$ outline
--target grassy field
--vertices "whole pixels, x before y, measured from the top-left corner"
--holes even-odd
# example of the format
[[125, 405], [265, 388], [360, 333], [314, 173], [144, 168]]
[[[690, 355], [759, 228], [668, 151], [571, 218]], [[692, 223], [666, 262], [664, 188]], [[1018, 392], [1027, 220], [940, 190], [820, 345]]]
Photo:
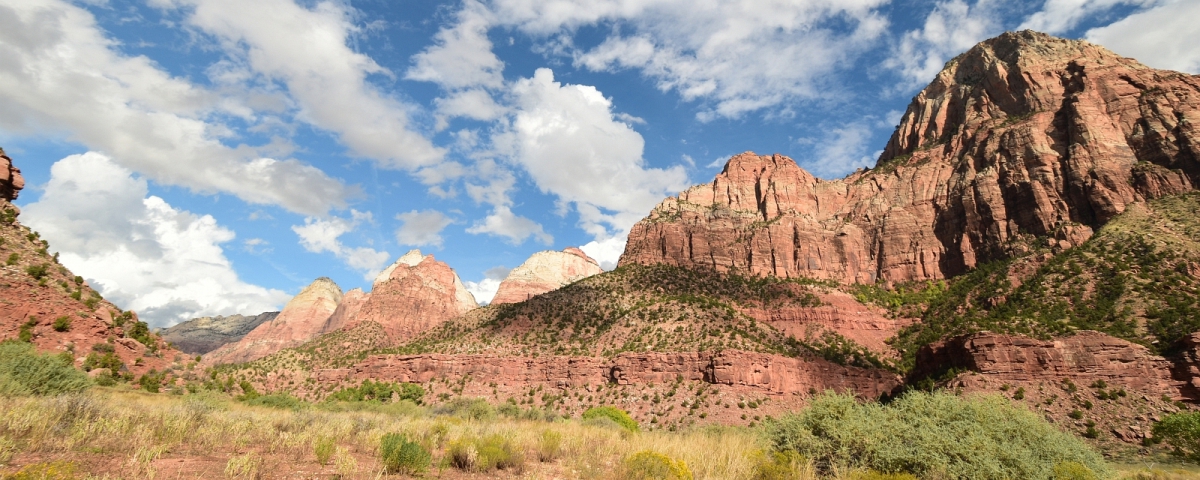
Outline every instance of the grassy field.
[[[504, 417], [486, 408], [428, 409], [405, 402], [383, 405], [305, 405], [297, 410], [251, 406], [217, 394], [182, 395], [152, 394], [115, 387], [90, 389], [87, 393], [54, 397], [0, 397], [0, 475], [4, 478], [389, 478], [565, 478], [598, 479], [643, 478], [762, 479], [787, 478], [904, 479], [917, 477], [833, 468], [822, 473], [800, 457], [770, 454], [771, 443], [764, 429], [710, 427], [674, 432], [652, 431], [633, 432], [605, 419], [524, 420]], [[427, 466], [419, 471], [389, 474], [381, 457], [381, 438], [395, 433], [433, 453]], [[1195, 469], [1154, 464], [1116, 465], [1117, 478], [1140, 479], [1200, 478]], [[683, 474], [672, 476], [671, 470], [654, 466], [681, 465]]]

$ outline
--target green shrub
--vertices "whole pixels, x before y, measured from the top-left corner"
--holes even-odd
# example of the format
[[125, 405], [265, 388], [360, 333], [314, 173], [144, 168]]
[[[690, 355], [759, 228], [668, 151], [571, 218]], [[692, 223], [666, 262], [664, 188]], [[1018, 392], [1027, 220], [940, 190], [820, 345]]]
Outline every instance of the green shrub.
[[72, 319], [68, 316], [61, 316], [56, 318], [52, 326], [53, 329], [58, 332], [66, 332], [70, 330], [72, 323]]
[[55, 395], [84, 391], [90, 384], [86, 374], [76, 369], [59, 355], [38, 354], [32, 345], [22, 342], [9, 340], [0, 343], [0, 395], [8, 396], [15, 395]]
[[33, 337], [33, 329], [37, 324], [37, 320], [36, 316], [30, 316], [19, 328], [18, 338], [21, 342], [30, 343]]
[[848, 480], [918, 480], [916, 476], [906, 473], [883, 473], [872, 470], [866, 470], [864, 471], [856, 471], [847, 475]]
[[517, 444], [505, 435], [493, 434], [479, 438], [475, 442], [475, 447], [478, 454], [478, 467], [481, 471], [502, 470], [506, 469], [520, 471], [524, 464], [524, 454]]
[[1065, 461], [1054, 466], [1053, 473], [1053, 480], [1096, 480], [1096, 475], [1091, 469], [1080, 463], [1072, 461]]
[[356, 402], [373, 401], [383, 403], [391, 402], [394, 396], [399, 400], [408, 400], [420, 405], [425, 394], [424, 390], [419, 384], [411, 383], [381, 382], [375, 382], [365, 378], [359, 386], [344, 388], [335, 392], [328, 397], [326, 401], [335, 401]]
[[11, 266], [16, 264], [19, 260], [19, 255], [16, 253], [12, 253], [7, 257], [6, 264], [6, 265]]
[[253, 400], [259, 397], [260, 395], [249, 381], [245, 380], [241, 380], [239, 383], [239, 386], [242, 391], [242, 395], [238, 396], [237, 399], [242, 401]]
[[1182, 412], [1169, 415], [1153, 425], [1152, 434], [1155, 441], [1164, 442], [1172, 447], [1175, 454], [1179, 455], [1191, 461], [1200, 463], [1200, 412]]
[[394, 433], [384, 434], [381, 443], [381, 460], [387, 473], [401, 473], [411, 475], [417, 475], [423, 473], [429, 466], [432, 458], [430, 452], [419, 444], [411, 441], [404, 434]]
[[315, 456], [319, 465], [328, 465], [336, 449], [336, 443], [333, 437], [320, 437], [314, 441], [313, 447]]
[[562, 452], [562, 434], [556, 431], [546, 430], [540, 434], [538, 441], [538, 459], [542, 462], [550, 462], [555, 460], [561, 456]]
[[15, 473], [6, 475], [2, 478], [6, 480], [70, 480], [76, 478], [77, 467], [75, 463], [66, 461], [59, 460], [55, 461], [43, 462], [27, 465]]
[[587, 409], [582, 415], [582, 419], [587, 420], [598, 418], [606, 418], [614, 422], [629, 431], [634, 432], [639, 431], [639, 425], [628, 413], [614, 406], [600, 406]]
[[154, 369], [151, 370], [139, 378], [138, 383], [141, 388], [151, 393], [159, 393], [162, 383], [165, 378], [165, 372], [159, 373]]
[[951, 478], [1001, 479], [1006, 478], [1049, 478], [1054, 466], [1069, 461], [1080, 463], [1101, 476], [1107, 476], [1112, 472], [1099, 455], [1078, 439], [1053, 427], [1038, 415], [996, 396], [961, 398], [945, 392], [928, 393], [912, 391], [888, 404], [860, 403], [852, 396], [827, 393], [814, 399], [807, 409], [767, 424], [766, 433], [774, 447], [781, 451], [795, 451], [809, 459], [826, 474], [835, 469], [869, 469], [887, 473], [910, 473], [919, 476], [939, 475]]
[[766, 453], [760, 451], [755, 453], [752, 459], [754, 463], [754, 480], [789, 480], [802, 478], [804, 459], [794, 451], [778, 451]]
[[30, 266], [25, 269], [26, 273], [32, 277], [36, 280], [41, 280], [47, 276], [48, 274], [47, 266], [44, 264], [36, 265]]
[[633, 480], [690, 480], [694, 478], [687, 466], [682, 460], [676, 460], [657, 452], [646, 450], [631, 455], [622, 462], [622, 478]]
[[267, 407], [271, 408], [287, 410], [301, 410], [309, 405], [302, 400], [287, 393], [276, 393], [278, 394], [261, 395], [257, 395], [244, 401], [246, 405]]
[[486, 420], [494, 418], [496, 414], [495, 408], [485, 400], [481, 398], [456, 398], [435, 409], [435, 413], [443, 415], [452, 415], [474, 420]]

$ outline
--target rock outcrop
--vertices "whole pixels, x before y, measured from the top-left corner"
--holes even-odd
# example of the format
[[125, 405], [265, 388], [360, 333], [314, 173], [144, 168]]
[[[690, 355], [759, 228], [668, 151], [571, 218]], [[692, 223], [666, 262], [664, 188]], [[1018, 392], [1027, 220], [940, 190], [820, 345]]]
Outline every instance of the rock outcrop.
[[538, 384], [558, 388], [608, 384], [661, 384], [680, 381], [691, 381], [745, 388], [773, 395], [797, 394], [830, 390], [853, 393], [864, 398], [877, 398], [899, 386], [899, 377], [886, 371], [842, 366], [818, 358], [796, 358], [733, 350], [714, 352], [657, 353], [653, 352], [623, 353], [613, 358], [558, 356], [532, 357], [485, 355], [374, 355], [347, 369], [331, 369], [318, 372], [318, 380], [323, 383], [337, 383], [367, 379], [424, 383], [434, 379], [479, 378], [498, 386], [517, 386], [523, 388]]
[[1005, 34], [981, 43], [949, 63], [936, 79], [913, 99], [875, 168], [830, 181], [817, 179], [785, 156], [734, 155], [712, 183], [696, 186], [665, 200], [632, 229], [620, 264], [659, 263], [783, 277], [809, 277], [863, 283], [949, 278], [985, 262], [1006, 257], [1011, 241], [1026, 233], [1048, 238], [1060, 249], [1080, 244], [1132, 202], [1193, 189], [1200, 180], [1200, 136], [1195, 119], [1200, 117], [1200, 77], [1149, 68], [1090, 43], [1025, 31]]
[[1, 148], [0, 150], [0, 201], [9, 202], [18, 198], [19, 191], [24, 188], [24, 180], [19, 169], [13, 164], [11, 157], [10, 159]]
[[227, 316], [201, 317], [186, 321], [160, 331], [161, 337], [183, 352], [195, 355], [201, 355], [212, 351], [224, 345], [236, 342], [261, 324], [275, 319], [281, 312], [266, 312], [252, 316], [236, 314]]
[[382, 326], [391, 342], [399, 344], [479, 306], [453, 270], [447, 264], [438, 261], [431, 255], [424, 255], [418, 250], [411, 250], [377, 276], [370, 293], [355, 293], [342, 309], [333, 313], [322, 332], [329, 332], [354, 327], [364, 322], [376, 322]]
[[322, 277], [317, 279], [290, 300], [280, 313], [272, 320], [261, 324], [235, 343], [228, 344], [217, 349], [204, 356], [203, 362], [208, 365], [239, 363], [253, 361], [284, 349], [297, 346], [319, 336], [344, 296], [341, 290], [330, 278]]
[[1150, 352], [1146, 347], [1094, 331], [1081, 331], [1071, 336], [1050, 340], [1039, 340], [1021, 336], [995, 334], [986, 332], [953, 338], [924, 347], [919, 351], [913, 377], [935, 376], [952, 368], [979, 374], [959, 378], [959, 386], [970, 388], [972, 379], [985, 379], [991, 383], [1032, 384], [1040, 382], [1059, 384], [1066, 380], [1086, 386], [1101, 379], [1106, 384], [1152, 394], [1179, 397], [1183, 383], [1172, 378], [1172, 362]]
[[562, 251], [544, 251], [535, 253], [521, 265], [511, 271], [501, 283], [491, 304], [517, 303], [547, 292], [555, 290], [576, 281], [599, 273], [603, 271], [597, 262], [581, 250], [574, 247], [569, 247]]
[[58, 262], [57, 257], [49, 254], [50, 244], [17, 220], [19, 209], [10, 203], [24, 186], [24, 180], [12, 160], [0, 148], [0, 259], [4, 260], [0, 265], [0, 340], [19, 339], [30, 343], [43, 352], [68, 353], [74, 358], [76, 366], [83, 368], [87, 357], [94, 352], [115, 355], [121, 364], [117, 371], [108, 373], [141, 375], [153, 369], [163, 371], [174, 364], [180, 352], [149, 331], [134, 312], [124, 312], [117, 306], [102, 298], [99, 292]]

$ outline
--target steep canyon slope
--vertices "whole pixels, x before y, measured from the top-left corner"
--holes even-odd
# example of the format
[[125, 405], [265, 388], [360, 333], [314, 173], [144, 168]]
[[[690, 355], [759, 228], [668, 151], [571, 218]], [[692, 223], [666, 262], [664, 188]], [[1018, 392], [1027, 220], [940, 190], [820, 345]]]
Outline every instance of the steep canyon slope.
[[662, 202], [631, 231], [620, 265], [657, 263], [765, 275], [830, 279], [845, 283], [903, 282], [953, 277], [985, 263], [1008, 257], [1011, 242], [1025, 234], [1051, 238], [1059, 249], [1079, 245], [1131, 203], [1191, 190], [1200, 178], [1200, 133], [1193, 122], [1200, 114], [1200, 79], [1192, 75], [1151, 69], [1093, 44], [1026, 31], [1005, 34], [981, 43], [948, 63], [932, 83], [914, 98], [875, 167], [837, 180], [818, 180], [786, 157], [743, 154], [733, 157], [713, 182], [696, 186]]

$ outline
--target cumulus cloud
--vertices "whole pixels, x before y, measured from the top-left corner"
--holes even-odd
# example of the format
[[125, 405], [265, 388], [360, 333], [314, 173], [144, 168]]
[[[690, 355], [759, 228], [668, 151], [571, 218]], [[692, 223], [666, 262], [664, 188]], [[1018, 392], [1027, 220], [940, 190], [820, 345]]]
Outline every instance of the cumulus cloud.
[[1159, 0], [1046, 0], [1040, 11], [1034, 13], [1027, 17], [1017, 29], [1031, 29], [1052, 34], [1062, 34], [1074, 28], [1080, 23], [1089, 17], [1109, 10], [1118, 6], [1147, 6], [1159, 3]]
[[413, 56], [413, 66], [405, 73], [405, 78], [436, 83], [447, 89], [470, 87], [481, 87], [497, 88], [503, 84], [502, 72], [504, 64], [492, 51], [492, 44], [486, 33], [492, 22], [490, 12], [477, 1], [467, 0], [456, 16], [456, 20], [451, 27], [441, 29], [434, 37], [434, 45]]
[[256, 73], [283, 82], [300, 107], [298, 118], [320, 128], [336, 133], [341, 142], [357, 155], [375, 160], [385, 167], [413, 169], [435, 165], [443, 160], [444, 151], [412, 128], [405, 103], [382, 92], [367, 81], [367, 76], [373, 74], [392, 75], [366, 55], [356, 52], [347, 45], [350, 36], [360, 30], [351, 20], [352, 12], [348, 4], [340, 2], [319, 2], [308, 9], [290, 0], [264, 0], [249, 2], [238, 0], [152, 0], [152, 4], [166, 8], [187, 9], [186, 24], [216, 38], [226, 53]]
[[437, 210], [430, 210], [420, 211], [414, 210], [396, 215], [396, 219], [400, 220], [402, 224], [395, 232], [397, 242], [403, 245], [418, 246], [424, 246], [428, 245], [441, 247], [444, 242], [440, 232], [455, 221]]
[[627, 236], [621, 236], [619, 237], [612, 237], [601, 240], [594, 240], [580, 247], [588, 256], [596, 260], [600, 265], [603, 270], [608, 271], [615, 269], [620, 257], [624, 250], [627, 242]]
[[112, 161], [162, 183], [183, 186], [198, 192], [226, 192], [252, 203], [279, 205], [296, 212], [317, 215], [344, 204], [356, 191], [311, 166], [292, 160], [279, 160], [262, 155], [273, 147], [227, 147], [222, 142], [232, 131], [219, 120], [231, 116], [254, 123], [250, 108], [167, 73], [146, 57], [124, 55], [118, 51], [118, 44], [103, 33], [90, 12], [61, 0], [30, 0], [0, 4], [0, 99], [6, 111], [0, 118], [0, 129], [16, 134], [60, 136], [111, 156]]
[[373, 221], [373, 215], [369, 212], [361, 212], [352, 209], [350, 218], [333, 217], [325, 218], [307, 217], [304, 225], [292, 225], [292, 229], [300, 238], [300, 244], [308, 251], [315, 253], [332, 253], [352, 268], [364, 272], [364, 279], [371, 280], [386, 266], [390, 257], [387, 251], [379, 251], [366, 247], [350, 247], [343, 244], [340, 237], [345, 234], [353, 231], [360, 223]]
[[995, 4], [990, 0], [979, 0], [973, 4], [960, 0], [939, 1], [926, 18], [922, 28], [905, 32], [895, 47], [893, 55], [884, 65], [898, 71], [907, 82], [906, 87], [912, 88], [922, 86], [930, 81], [943, 67], [948, 60], [969, 49], [977, 43], [998, 33], [1003, 30]]
[[[496, 0], [491, 4], [497, 23], [515, 26], [528, 33], [567, 42], [563, 49], [574, 57], [575, 64], [598, 72], [633, 68], [657, 82], [658, 89], [677, 92], [686, 100], [702, 100], [712, 105], [701, 113], [699, 118], [734, 117], [760, 109], [777, 107], [793, 101], [822, 97], [822, 78], [873, 44], [885, 30], [888, 21], [875, 10], [888, 0], [822, 0], [773, 2], [715, 1], [700, 5], [688, 0], [603, 1], [587, 0], [561, 0], [546, 2], [523, 0]], [[581, 51], [570, 47], [570, 39], [577, 27], [614, 22], [613, 34], [595, 48]]]
[[507, 238], [511, 243], [519, 245], [530, 238], [548, 246], [553, 243], [553, 236], [547, 233], [541, 225], [531, 219], [514, 214], [507, 206], [496, 206], [489, 215], [465, 230], [470, 234], [489, 234]]
[[484, 272], [484, 279], [478, 282], [468, 281], [464, 281], [464, 285], [467, 289], [474, 297], [480, 305], [485, 305], [489, 304], [496, 294], [501, 283], [507, 276], [512, 269], [500, 266], [489, 269]]
[[516, 111], [510, 130], [496, 139], [500, 151], [505, 152], [528, 173], [540, 190], [557, 196], [561, 202], [573, 204], [580, 215], [583, 228], [596, 236], [606, 236], [610, 230], [626, 231], [664, 197], [687, 187], [688, 181], [685, 170], [679, 165], [668, 169], [648, 168], [642, 156], [645, 141], [630, 125], [615, 118], [611, 102], [594, 87], [581, 85], [564, 85], [555, 81], [551, 69], [538, 69], [533, 77], [518, 81], [512, 88]]
[[1146, 10], [1134, 13], [1109, 25], [1089, 30], [1086, 35], [1088, 40], [1105, 46], [1122, 55], [1135, 58], [1154, 68], [1177, 70], [1194, 74], [1200, 73], [1200, 50], [1194, 46], [1200, 45], [1200, 23], [1195, 20], [1200, 17], [1200, 3], [1193, 1], [1178, 0], [1164, 2]]
[[876, 158], [871, 155], [871, 138], [874, 128], [867, 122], [854, 122], [826, 129], [820, 139], [806, 138], [798, 142], [814, 147], [812, 153], [805, 155], [806, 159], [801, 165], [817, 176], [823, 178], [835, 178], [840, 177], [858, 168], [872, 166]]
[[199, 316], [251, 314], [275, 310], [290, 298], [285, 292], [245, 283], [239, 279], [220, 246], [235, 239], [235, 234], [217, 223], [210, 215], [199, 216], [173, 207], [157, 196], [149, 196], [147, 182], [100, 153], [89, 152], [64, 158], [51, 166], [51, 176], [39, 200], [26, 206], [22, 216], [24, 222], [41, 233], [54, 249], [61, 249], [60, 261], [77, 274], [82, 276], [106, 298], [122, 308], [137, 311], [139, 316], [155, 327], [164, 327]]

